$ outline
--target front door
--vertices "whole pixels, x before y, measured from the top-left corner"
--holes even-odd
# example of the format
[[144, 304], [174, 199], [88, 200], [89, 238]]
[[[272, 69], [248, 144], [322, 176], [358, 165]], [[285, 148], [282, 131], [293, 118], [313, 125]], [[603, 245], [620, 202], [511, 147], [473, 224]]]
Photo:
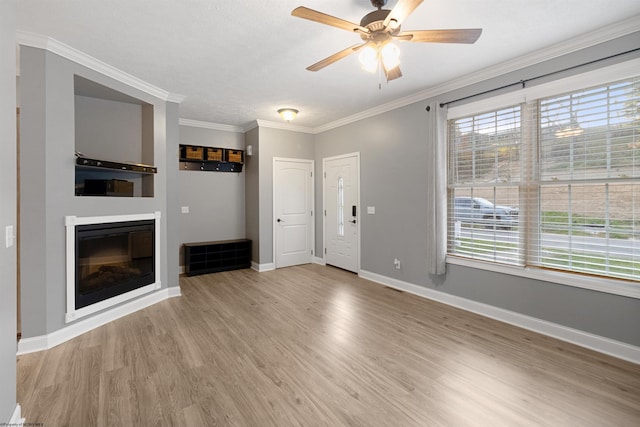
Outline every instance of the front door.
[[359, 269], [359, 220], [360, 216], [359, 197], [359, 153], [351, 154], [323, 159], [324, 183], [324, 225], [325, 263], [334, 266], [357, 273]]
[[313, 255], [313, 160], [283, 159], [274, 159], [274, 233], [275, 267], [278, 268], [308, 263], [312, 263]]

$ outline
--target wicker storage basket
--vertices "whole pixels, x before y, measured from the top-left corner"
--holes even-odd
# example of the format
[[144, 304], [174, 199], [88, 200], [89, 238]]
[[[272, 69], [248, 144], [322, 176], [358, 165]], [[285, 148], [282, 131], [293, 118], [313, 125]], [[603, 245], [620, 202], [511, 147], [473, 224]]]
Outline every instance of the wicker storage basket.
[[203, 158], [203, 147], [193, 146], [186, 146], [185, 148], [185, 152], [184, 154], [186, 159], [195, 160], [202, 160]]
[[241, 150], [235, 150], [227, 149], [226, 152], [226, 161], [230, 162], [239, 163], [244, 163], [244, 152]]
[[207, 155], [206, 160], [213, 161], [222, 161], [223, 159], [223, 149], [219, 148], [213, 148], [209, 147], [208, 149], [207, 147]]

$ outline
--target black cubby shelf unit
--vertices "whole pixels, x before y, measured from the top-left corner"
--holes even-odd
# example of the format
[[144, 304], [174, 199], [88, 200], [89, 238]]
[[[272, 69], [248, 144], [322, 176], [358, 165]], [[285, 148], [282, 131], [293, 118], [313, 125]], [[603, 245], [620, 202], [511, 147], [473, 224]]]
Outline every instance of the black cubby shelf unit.
[[184, 260], [185, 272], [188, 276], [192, 276], [223, 271], [247, 268], [251, 267], [251, 240], [245, 239], [190, 243], [184, 243]]
[[233, 172], [242, 172], [244, 161], [244, 151], [240, 150], [212, 147], [192, 145], [179, 145], [179, 166], [181, 170], [204, 171]]

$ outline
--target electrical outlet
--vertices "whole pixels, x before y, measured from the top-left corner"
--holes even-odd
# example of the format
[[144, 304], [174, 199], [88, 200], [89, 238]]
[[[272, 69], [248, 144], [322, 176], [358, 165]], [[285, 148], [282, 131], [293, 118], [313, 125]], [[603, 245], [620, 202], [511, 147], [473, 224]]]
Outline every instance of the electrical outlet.
[[185, 214], [188, 213], [189, 213], [189, 207], [187, 206], [182, 206], [181, 209], [181, 213]]
[[401, 267], [401, 263], [399, 259], [395, 257], [394, 262], [395, 269], [398, 269], [398, 271]]

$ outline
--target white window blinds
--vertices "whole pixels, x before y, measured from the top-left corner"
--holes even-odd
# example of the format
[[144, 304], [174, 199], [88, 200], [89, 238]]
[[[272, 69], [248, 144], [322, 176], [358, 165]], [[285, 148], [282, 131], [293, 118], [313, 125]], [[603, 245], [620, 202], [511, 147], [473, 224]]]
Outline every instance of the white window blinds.
[[448, 203], [450, 252], [468, 257], [512, 264], [523, 264], [522, 253], [518, 245], [519, 205], [519, 186], [521, 171], [520, 151], [521, 141], [521, 109], [519, 105], [495, 111], [449, 121], [449, 198]]
[[519, 265], [636, 281], [640, 281], [640, 80], [636, 77], [613, 83], [557, 96], [549, 97], [481, 114], [449, 120], [449, 165], [448, 190], [449, 254], [505, 264]]
[[636, 78], [560, 96], [539, 100], [539, 155], [540, 253], [531, 259], [532, 264], [550, 268], [636, 280], [640, 280], [640, 184], [638, 180], [640, 176], [640, 79]]

